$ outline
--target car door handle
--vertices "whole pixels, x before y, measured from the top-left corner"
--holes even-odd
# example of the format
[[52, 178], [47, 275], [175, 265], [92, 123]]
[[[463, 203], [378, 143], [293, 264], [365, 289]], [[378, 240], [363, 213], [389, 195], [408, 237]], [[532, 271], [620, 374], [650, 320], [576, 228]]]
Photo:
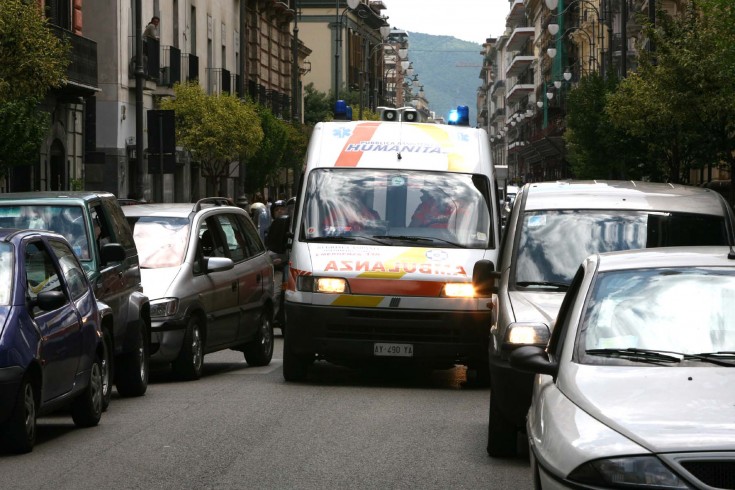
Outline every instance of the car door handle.
[[237, 290], [237, 281], [233, 281], [231, 284], [231, 289], [233, 292]]

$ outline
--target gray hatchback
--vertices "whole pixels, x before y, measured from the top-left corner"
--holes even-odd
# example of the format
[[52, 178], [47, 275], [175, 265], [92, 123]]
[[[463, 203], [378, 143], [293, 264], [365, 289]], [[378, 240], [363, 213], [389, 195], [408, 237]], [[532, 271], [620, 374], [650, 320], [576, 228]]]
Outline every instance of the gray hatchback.
[[205, 198], [194, 204], [146, 204], [125, 206], [123, 210], [133, 231], [140, 258], [143, 289], [151, 300], [152, 338], [152, 362], [172, 363], [173, 371], [182, 379], [198, 379], [202, 373], [204, 354], [229, 348], [242, 351], [249, 366], [269, 365], [273, 352], [273, 263], [252, 222], [244, 210], [230, 205], [225, 198]]

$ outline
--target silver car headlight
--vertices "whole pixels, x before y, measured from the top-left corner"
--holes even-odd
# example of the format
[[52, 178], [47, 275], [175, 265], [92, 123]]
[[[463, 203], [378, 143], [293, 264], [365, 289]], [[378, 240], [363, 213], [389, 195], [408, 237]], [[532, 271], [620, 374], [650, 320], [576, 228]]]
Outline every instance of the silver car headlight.
[[619, 489], [637, 488], [664, 489], [691, 489], [691, 487], [654, 456], [632, 456], [596, 460], [587, 462], [579, 466], [569, 474], [568, 479], [580, 483], [602, 488]]
[[161, 298], [150, 301], [150, 314], [152, 318], [159, 317], [169, 317], [177, 314], [179, 303], [179, 298]]

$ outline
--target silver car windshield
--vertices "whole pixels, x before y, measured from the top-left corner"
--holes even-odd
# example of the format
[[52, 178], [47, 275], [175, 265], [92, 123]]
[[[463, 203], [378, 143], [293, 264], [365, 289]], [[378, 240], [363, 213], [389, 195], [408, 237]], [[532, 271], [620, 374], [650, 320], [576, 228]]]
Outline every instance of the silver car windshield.
[[492, 236], [492, 220], [486, 198], [489, 194], [488, 180], [485, 176], [444, 172], [400, 171], [388, 169], [317, 169], [311, 172], [307, 185], [301, 224], [301, 239], [308, 241], [374, 243], [399, 246], [487, 248]]
[[[13, 254], [13, 248], [11, 244], [7, 243], [0, 243], [0, 284], [5, 284], [5, 287], [0, 288], [0, 305], [5, 306], [9, 305], [13, 289], [13, 271], [14, 267]], [[0, 326], [0, 331], [2, 330], [2, 326]]]
[[187, 248], [190, 229], [190, 221], [186, 218], [155, 216], [157, 217], [142, 217], [138, 218], [127, 217], [133, 228], [133, 233], [141, 268], [161, 268], [178, 266], [183, 262]]
[[544, 210], [524, 213], [516, 255], [515, 286], [531, 288], [559, 287], [570, 283], [580, 263], [590, 254], [622, 250], [669, 246], [728, 245], [724, 218], [717, 216], [676, 213], [654, 213], [634, 211], [582, 210]]
[[693, 355], [709, 355], [733, 365], [732, 355], [735, 351], [735, 273], [732, 268], [669, 268], [620, 271], [600, 273], [588, 301], [577, 339], [577, 355], [586, 363], [604, 364], [652, 361], [678, 364]]

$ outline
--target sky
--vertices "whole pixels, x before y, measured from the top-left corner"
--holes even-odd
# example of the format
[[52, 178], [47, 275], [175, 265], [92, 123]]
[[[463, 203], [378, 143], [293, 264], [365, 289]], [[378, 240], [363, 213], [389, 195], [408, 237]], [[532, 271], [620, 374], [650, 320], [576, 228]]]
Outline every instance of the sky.
[[435, 35], [446, 35], [481, 44], [489, 37], [498, 37], [504, 32], [506, 18], [510, 9], [508, 0], [382, 0], [386, 7], [381, 13], [389, 17], [388, 22], [392, 27], [402, 29], [410, 32], [418, 32]]

